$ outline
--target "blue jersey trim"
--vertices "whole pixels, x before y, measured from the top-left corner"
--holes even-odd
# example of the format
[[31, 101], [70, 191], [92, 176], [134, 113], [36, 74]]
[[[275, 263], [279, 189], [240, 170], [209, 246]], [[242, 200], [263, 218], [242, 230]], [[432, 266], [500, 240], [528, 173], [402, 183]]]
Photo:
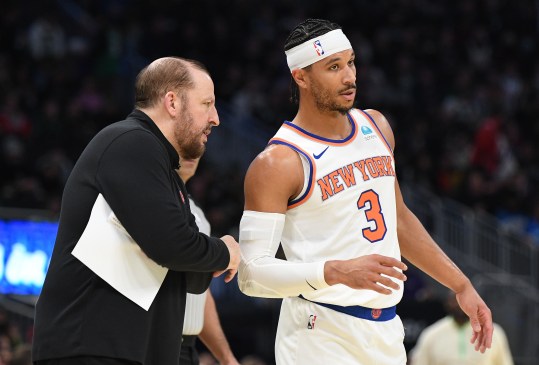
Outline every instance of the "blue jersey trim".
[[347, 113], [347, 116], [352, 128], [351, 132], [346, 138], [339, 140], [325, 138], [309, 132], [298, 126], [288, 121], [286, 121], [283, 123], [307, 135], [312, 138], [322, 141], [332, 143], [345, 143], [355, 136], [356, 128], [356, 124], [353, 119], [349, 113]]

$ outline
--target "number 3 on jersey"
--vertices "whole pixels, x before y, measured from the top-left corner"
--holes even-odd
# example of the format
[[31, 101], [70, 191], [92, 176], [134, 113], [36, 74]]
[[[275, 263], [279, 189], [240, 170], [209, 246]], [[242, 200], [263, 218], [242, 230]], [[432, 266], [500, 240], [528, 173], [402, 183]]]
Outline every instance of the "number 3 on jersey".
[[[383, 239], [387, 231], [384, 218], [380, 204], [379, 195], [371, 189], [363, 192], [360, 196], [357, 202], [358, 210], [364, 210], [368, 222], [374, 223], [375, 228], [370, 228], [370, 227], [362, 229], [362, 233], [365, 238], [372, 243], [378, 242]], [[369, 207], [367, 207], [367, 203], [369, 203]]]

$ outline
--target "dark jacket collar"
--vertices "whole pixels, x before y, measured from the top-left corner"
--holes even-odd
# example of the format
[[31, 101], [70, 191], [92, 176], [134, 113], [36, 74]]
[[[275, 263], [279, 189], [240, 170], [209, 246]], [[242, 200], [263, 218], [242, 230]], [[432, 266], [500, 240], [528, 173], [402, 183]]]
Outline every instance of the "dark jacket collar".
[[127, 119], [135, 119], [144, 123], [153, 134], [157, 136], [164, 145], [167, 150], [169, 156], [172, 169], [176, 170], [180, 167], [179, 162], [179, 156], [176, 150], [163, 134], [152, 119], [145, 113], [138, 109], [134, 109], [129, 115]]

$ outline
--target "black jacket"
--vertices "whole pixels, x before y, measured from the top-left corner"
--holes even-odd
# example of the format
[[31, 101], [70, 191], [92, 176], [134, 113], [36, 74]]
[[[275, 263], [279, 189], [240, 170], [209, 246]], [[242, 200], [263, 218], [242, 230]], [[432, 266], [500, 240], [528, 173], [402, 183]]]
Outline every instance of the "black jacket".
[[[200, 293], [207, 289], [214, 271], [225, 270], [229, 261], [229, 253], [223, 241], [199, 233], [190, 210], [185, 186], [175, 170], [179, 167], [179, 158], [176, 151], [149, 117], [136, 109], [123, 121], [112, 124], [98, 133], [83, 151], [66, 184], [63, 195], [58, 234], [42, 292], [36, 306], [33, 348], [33, 361], [40, 360], [85, 355], [112, 357], [136, 361], [146, 365], [178, 365], [186, 292]], [[159, 264], [170, 269], [151, 307], [146, 311], [119, 293], [80, 262], [71, 253], [86, 226], [94, 203], [100, 192], [118, 218], [146, 255]]]

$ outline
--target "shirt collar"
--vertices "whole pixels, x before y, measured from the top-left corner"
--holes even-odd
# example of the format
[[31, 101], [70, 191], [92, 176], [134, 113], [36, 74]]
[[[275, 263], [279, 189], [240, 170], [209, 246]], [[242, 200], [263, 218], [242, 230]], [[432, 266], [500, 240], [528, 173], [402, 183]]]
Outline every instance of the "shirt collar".
[[153, 120], [145, 113], [138, 109], [135, 109], [129, 114], [128, 119], [131, 118], [135, 119], [144, 123], [153, 134], [157, 136], [164, 145], [168, 153], [172, 169], [177, 170], [180, 166], [179, 164], [180, 160], [178, 152], [176, 150], [163, 134]]

